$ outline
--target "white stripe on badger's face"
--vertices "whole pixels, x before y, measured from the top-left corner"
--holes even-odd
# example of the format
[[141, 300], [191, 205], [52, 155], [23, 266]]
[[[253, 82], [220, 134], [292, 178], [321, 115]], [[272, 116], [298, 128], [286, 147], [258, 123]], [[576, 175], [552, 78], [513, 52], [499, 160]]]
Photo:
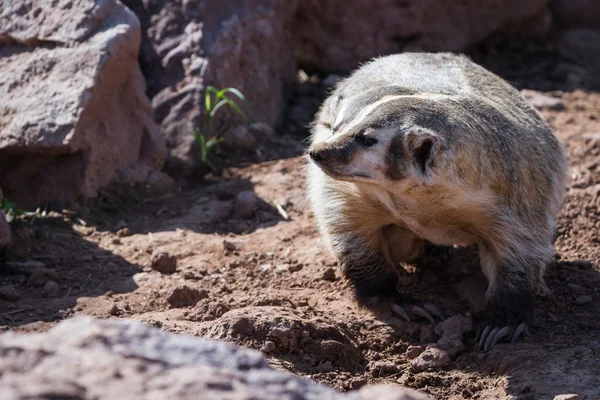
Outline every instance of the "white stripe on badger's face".
[[[394, 100], [406, 97], [410, 97], [405, 95], [396, 95], [394, 96], [384, 96], [379, 100], [369, 105], [360, 111], [355, 118], [346, 125], [343, 131], [337, 134], [333, 135], [325, 140], [325, 142], [330, 143], [335, 142], [339, 137], [347, 134], [355, 127], [361, 123], [379, 106]], [[343, 105], [337, 115], [335, 120], [334, 127], [336, 127], [340, 124], [344, 117], [344, 115], [347, 110], [347, 106]]]

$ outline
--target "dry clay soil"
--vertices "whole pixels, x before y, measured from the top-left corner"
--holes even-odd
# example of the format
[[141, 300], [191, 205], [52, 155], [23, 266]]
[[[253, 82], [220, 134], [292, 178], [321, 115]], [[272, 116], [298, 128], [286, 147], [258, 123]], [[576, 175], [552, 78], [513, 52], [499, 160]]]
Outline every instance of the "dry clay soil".
[[[226, 340], [264, 351], [274, 366], [344, 390], [352, 390], [367, 383], [384, 382], [417, 388], [441, 399], [476, 398], [553, 398], [556, 394], [577, 393], [583, 399], [600, 399], [600, 94], [584, 90], [550, 93], [565, 106], [552, 106], [541, 111], [567, 147], [571, 182], [560, 219], [556, 263], [548, 270], [547, 281], [551, 293], [537, 298], [534, 334], [515, 344], [499, 344], [487, 353], [473, 350], [480, 321], [474, 315], [481, 308], [486, 285], [479, 271], [477, 253], [472, 249], [453, 249], [448, 259], [429, 258], [420, 268], [405, 265], [401, 283], [407, 293], [440, 306], [449, 315], [473, 316], [473, 326], [462, 336], [466, 348], [441, 367], [419, 371], [411, 367], [410, 359], [423, 350], [419, 346], [437, 342], [441, 329], [421, 320], [392, 327], [355, 306], [337, 265], [322, 245], [305, 194], [303, 167], [304, 136], [288, 122], [252, 163], [239, 163], [203, 185], [184, 189], [176, 187], [159, 193], [144, 189], [110, 192], [78, 212], [52, 212], [33, 218], [18, 218], [12, 223], [16, 239], [8, 255], [8, 265], [0, 279], [0, 285], [10, 285], [19, 293], [18, 300], [0, 300], [0, 325], [3, 329], [24, 332], [44, 331], [65, 318], [78, 314], [141, 320], [167, 331]], [[319, 83], [314, 80], [296, 88], [304, 103], [292, 110], [299, 119], [310, 115], [324, 95]], [[151, 259], [163, 251], [176, 258], [176, 272], [167, 272], [174, 260], [164, 255], [161, 272], [151, 268]], [[235, 203], [241, 191], [252, 191], [258, 198]], [[284, 209], [285, 219], [275, 205]]]

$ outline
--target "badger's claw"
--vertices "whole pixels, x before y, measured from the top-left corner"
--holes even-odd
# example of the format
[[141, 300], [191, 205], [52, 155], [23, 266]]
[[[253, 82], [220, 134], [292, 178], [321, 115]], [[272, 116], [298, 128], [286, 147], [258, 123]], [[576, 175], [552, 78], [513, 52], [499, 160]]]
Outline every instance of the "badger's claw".
[[419, 305], [412, 303], [405, 303], [401, 305], [394, 302], [391, 306], [392, 313], [397, 315], [401, 317], [407, 321], [411, 321], [411, 315], [415, 317], [421, 317], [426, 319], [433, 324], [436, 324], [434, 316], [443, 321], [446, 319], [440, 309], [433, 305], [434, 304], [424, 303]]
[[515, 343], [524, 331], [527, 335], [528, 328], [526, 323], [520, 323], [516, 328], [509, 326], [505, 326], [501, 328], [496, 327], [486, 326], [478, 342], [477, 349], [486, 351], [492, 348], [496, 343], [505, 338], [511, 338], [511, 343]]

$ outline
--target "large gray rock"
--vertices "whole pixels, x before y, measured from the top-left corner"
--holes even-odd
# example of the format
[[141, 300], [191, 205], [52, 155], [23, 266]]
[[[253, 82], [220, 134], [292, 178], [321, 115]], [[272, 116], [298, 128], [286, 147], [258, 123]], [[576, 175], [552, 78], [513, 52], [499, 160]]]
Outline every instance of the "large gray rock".
[[376, 56], [412, 50], [435, 51], [459, 51], [486, 38], [491, 34], [503, 31], [540, 33], [549, 28], [549, 13], [547, 9], [547, 0], [469, 0], [457, 2], [441, 0], [315, 0], [301, 2], [294, 30], [297, 36], [296, 51], [298, 61], [301, 66], [330, 71], [347, 71], [355, 68], [357, 64]]
[[232, 344], [193, 337], [166, 333], [138, 322], [123, 320], [96, 320], [85, 316], [64, 321], [47, 333], [26, 335], [9, 333], [0, 334], [0, 398], [10, 400], [38, 398], [101, 399], [241, 399], [257, 398], [268, 400], [302, 399], [311, 400], [418, 400], [431, 398], [415, 391], [385, 386], [367, 386], [359, 391], [346, 395], [325, 386], [270, 368], [260, 352], [241, 348]]
[[[191, 134], [193, 126], [202, 127], [205, 87], [210, 85], [218, 88], [235, 87], [244, 94], [251, 105], [257, 120], [271, 126], [277, 123], [284, 104], [285, 87], [295, 79], [296, 71], [291, 28], [298, 0], [234, 0], [226, 1], [196, 0], [143, 0], [151, 23], [148, 34], [161, 62], [162, 72], [159, 76], [147, 76], [149, 85], [158, 92], [153, 98], [157, 120], [166, 134], [170, 155], [168, 165], [170, 170], [184, 175], [191, 174], [199, 164], [200, 152]], [[229, 131], [242, 120], [223, 107], [214, 122], [211, 136]]]
[[141, 163], [160, 168], [166, 155], [164, 141], [153, 119], [152, 107], [145, 93], [145, 83], [137, 60], [140, 43], [140, 24], [134, 14], [116, 0], [0, 0], [0, 137], [0, 183], [9, 197], [21, 207], [30, 207], [46, 203], [66, 204], [80, 196], [94, 196], [99, 188], [111, 181], [117, 172]]

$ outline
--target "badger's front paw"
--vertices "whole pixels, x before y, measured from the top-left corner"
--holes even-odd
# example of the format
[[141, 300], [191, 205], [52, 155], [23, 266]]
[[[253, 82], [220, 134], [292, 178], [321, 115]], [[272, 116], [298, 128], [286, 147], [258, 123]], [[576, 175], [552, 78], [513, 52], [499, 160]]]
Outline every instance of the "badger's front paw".
[[400, 318], [406, 321], [412, 321], [420, 318], [425, 319], [435, 325], [436, 323], [435, 318], [444, 321], [445, 317], [442, 311], [436, 306], [430, 303], [418, 301], [404, 295], [398, 294], [385, 299], [378, 297], [369, 300], [366, 305], [377, 314], [385, 314], [394, 318]]
[[518, 296], [516, 294], [514, 298], [506, 297], [502, 299], [497, 299], [490, 301], [490, 310], [488, 319], [484, 329], [479, 338], [477, 349], [486, 351], [490, 349], [499, 341], [509, 341], [512, 343], [516, 342], [521, 336], [530, 334], [531, 320], [533, 305], [531, 296]]

